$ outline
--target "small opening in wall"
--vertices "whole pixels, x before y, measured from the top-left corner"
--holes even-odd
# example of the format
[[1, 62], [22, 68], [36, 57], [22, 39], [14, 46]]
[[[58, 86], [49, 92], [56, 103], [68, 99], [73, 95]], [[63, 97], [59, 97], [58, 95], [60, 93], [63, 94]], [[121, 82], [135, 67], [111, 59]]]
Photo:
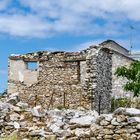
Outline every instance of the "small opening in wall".
[[27, 64], [27, 69], [32, 70], [37, 70], [38, 68], [38, 63], [36, 62], [29, 62], [25, 63]]

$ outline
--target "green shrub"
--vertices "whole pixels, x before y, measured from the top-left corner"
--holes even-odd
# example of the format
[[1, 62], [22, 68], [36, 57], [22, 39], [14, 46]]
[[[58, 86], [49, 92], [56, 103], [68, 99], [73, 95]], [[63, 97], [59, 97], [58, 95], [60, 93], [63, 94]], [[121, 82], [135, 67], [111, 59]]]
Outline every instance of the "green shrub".
[[113, 97], [111, 101], [111, 108], [112, 112], [116, 109], [120, 107], [122, 107], [126, 108], [131, 107], [131, 99], [124, 97], [126, 98], [120, 98], [116, 99]]

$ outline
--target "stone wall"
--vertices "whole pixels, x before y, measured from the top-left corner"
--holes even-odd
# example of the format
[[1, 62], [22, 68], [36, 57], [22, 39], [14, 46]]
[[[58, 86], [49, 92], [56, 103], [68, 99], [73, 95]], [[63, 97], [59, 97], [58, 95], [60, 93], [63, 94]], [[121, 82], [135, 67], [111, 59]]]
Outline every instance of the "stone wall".
[[114, 75], [115, 72], [118, 67], [125, 66], [129, 66], [134, 60], [127, 49], [126, 49], [114, 41], [110, 40], [107, 40], [100, 44], [100, 46], [106, 47], [107, 48], [111, 50], [112, 50], [113, 55], [112, 56], [112, 97], [119, 98], [123, 98], [127, 96], [131, 97], [130, 96], [132, 95], [128, 92], [125, 92], [123, 88], [123, 87], [127, 81], [125, 78], [118, 77]]
[[[82, 106], [88, 108], [89, 108], [89, 104], [87, 96], [81, 85], [82, 81], [83, 81], [84, 77], [81, 78], [81, 72], [85, 71], [83, 66], [80, 67], [80, 63], [84, 62], [86, 60], [85, 58], [85, 54], [79, 53], [75, 53], [55, 52], [51, 53], [47, 52], [37, 52], [39, 53], [34, 53], [30, 54], [15, 56], [11, 56], [9, 60], [9, 72], [8, 93], [10, 94], [15, 92], [19, 92], [22, 99], [28, 101], [31, 105], [38, 104], [42, 104], [46, 107], [51, 108], [59, 107], [72, 108], [77, 108], [78, 106]], [[27, 68], [27, 63], [29, 62], [37, 62], [38, 64], [38, 68], [34, 70], [31, 70]]]
[[88, 53], [87, 60], [87, 73], [88, 71], [86, 82], [86, 88], [88, 92], [88, 95], [90, 95], [91, 104], [91, 108], [101, 113], [106, 113], [110, 111], [111, 109], [111, 99], [112, 81], [112, 54], [111, 54], [109, 49], [105, 48], [95, 47], [91, 48], [90, 48]]
[[112, 60], [112, 97], [118, 98], [122, 98], [127, 96], [131, 96], [130, 92], [128, 92], [124, 91], [123, 86], [126, 84], [127, 80], [126, 78], [121, 77], [117, 77], [115, 74], [117, 68], [123, 66], [129, 66], [134, 60], [122, 54], [115, 51], [113, 51]]
[[[116, 43], [108, 41], [102, 43], [98, 46], [92, 46], [84, 51], [78, 52], [49, 52], [45, 51], [34, 53], [29, 53], [24, 55], [20, 55], [14, 56], [9, 57], [9, 66], [8, 89], [8, 94], [19, 92], [23, 100], [28, 100], [32, 106], [32, 104], [43, 104], [49, 108], [61, 107], [72, 108], [77, 108], [78, 106], [82, 106], [88, 109], [95, 109], [99, 112], [100, 111], [106, 113], [110, 111], [111, 105], [111, 97], [121, 98], [131, 94], [127, 94], [123, 89], [123, 85], [128, 81], [125, 79], [116, 77], [114, 74], [117, 68], [125, 65], [129, 66], [133, 59], [127, 57], [128, 51]], [[31, 62], [36, 62], [38, 66], [34, 69], [29, 69], [28, 64]]]
[[140, 138], [140, 110], [139, 110], [132, 108], [119, 108], [112, 114], [101, 115], [96, 121], [96, 124], [94, 124], [91, 126], [91, 130], [95, 139], [96, 140], [105, 139], [124, 140], [139, 140]]

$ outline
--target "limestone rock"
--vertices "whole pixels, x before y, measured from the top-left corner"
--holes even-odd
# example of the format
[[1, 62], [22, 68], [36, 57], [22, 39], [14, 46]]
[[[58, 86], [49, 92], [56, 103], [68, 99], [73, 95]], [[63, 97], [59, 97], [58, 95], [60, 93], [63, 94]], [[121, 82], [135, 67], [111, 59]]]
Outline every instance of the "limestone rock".
[[140, 117], [131, 117], [129, 118], [128, 119], [128, 123], [140, 123]]
[[122, 138], [126, 140], [130, 138], [130, 134], [128, 133], [123, 133], [125, 134], [121, 134]]
[[41, 129], [37, 130], [33, 130], [28, 134], [31, 136], [40, 136], [45, 137], [46, 135], [46, 131], [45, 133], [44, 129]]
[[21, 116], [17, 113], [13, 113], [9, 115], [11, 121], [17, 121], [20, 117]]
[[118, 123], [119, 121], [119, 123], [122, 122], [126, 121], [126, 116], [124, 115], [118, 115], [116, 119]]
[[109, 135], [115, 133], [110, 129], [105, 129], [103, 130], [105, 135]]
[[112, 139], [114, 137], [111, 135], [105, 135], [105, 137], [103, 138], [108, 139]]
[[132, 133], [137, 132], [137, 129], [135, 129], [129, 128], [131, 129], [127, 129], [127, 131], [128, 133]]
[[31, 110], [31, 111], [33, 115], [33, 116], [37, 117], [41, 117], [45, 116], [45, 113], [42, 107], [40, 106], [36, 106], [35, 108], [34, 106]]
[[127, 108], [126, 111], [126, 115], [133, 116], [139, 116], [140, 118], [140, 109], [131, 108]]
[[111, 123], [105, 120], [102, 120], [100, 123], [101, 126], [106, 126], [110, 124]]
[[28, 108], [28, 104], [20, 101], [21, 102], [19, 102], [15, 105], [21, 108], [24, 109]]
[[70, 120], [70, 124], [79, 124], [81, 126], [90, 126], [92, 122], [93, 124], [96, 120], [95, 117], [91, 116], [83, 116], [85, 117], [75, 118]]
[[121, 135], [115, 134], [113, 135], [113, 139], [117, 140], [121, 140]]
[[20, 128], [20, 124], [17, 122], [13, 122], [13, 123], [15, 129], [19, 129]]
[[80, 138], [83, 138], [90, 137], [90, 129], [86, 129], [79, 128], [75, 129], [75, 135]]
[[121, 107], [119, 108], [114, 111], [114, 115], [120, 115], [125, 113], [126, 111], [126, 109]]
[[103, 114], [105, 115], [101, 115], [105, 117], [105, 120], [109, 122], [110, 121], [113, 119], [113, 114]]
[[15, 104], [19, 102], [19, 93], [17, 92], [18, 93], [13, 93], [10, 95], [9, 96], [8, 101], [7, 99], [7, 103], [9, 103], [13, 105], [17, 105]]
[[139, 123], [136, 127], [136, 128], [140, 130], [140, 125]]
[[120, 125], [117, 121], [116, 117], [115, 119], [114, 117], [113, 120], [111, 122], [112, 125], [116, 126]]
[[132, 134], [130, 138], [132, 140], [137, 140], [137, 136], [134, 134]]
[[117, 130], [114, 132], [117, 134], [122, 134], [127, 132], [127, 130], [123, 128], [121, 128]]

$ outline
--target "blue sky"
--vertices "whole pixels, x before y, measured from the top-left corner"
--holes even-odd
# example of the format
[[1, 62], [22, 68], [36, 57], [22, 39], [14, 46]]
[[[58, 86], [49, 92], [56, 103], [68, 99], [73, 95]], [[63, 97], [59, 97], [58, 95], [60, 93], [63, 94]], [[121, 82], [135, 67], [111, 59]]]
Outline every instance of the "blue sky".
[[[92, 44], [96, 44], [101, 42], [107, 39], [112, 39], [116, 41], [125, 47], [129, 49], [130, 47], [130, 34], [132, 31], [133, 37], [133, 51], [140, 51], [139, 44], [140, 36], [139, 32], [140, 28], [140, 0], [100, 0], [35, 0], [0, 0], [0, 92], [7, 88], [7, 74], [8, 56], [11, 54], [19, 54], [36, 51], [43, 50], [48, 50], [52, 51], [57, 50], [73, 51], [77, 51], [85, 48]], [[129, 26], [133, 26], [135, 29], [131, 30]]]

